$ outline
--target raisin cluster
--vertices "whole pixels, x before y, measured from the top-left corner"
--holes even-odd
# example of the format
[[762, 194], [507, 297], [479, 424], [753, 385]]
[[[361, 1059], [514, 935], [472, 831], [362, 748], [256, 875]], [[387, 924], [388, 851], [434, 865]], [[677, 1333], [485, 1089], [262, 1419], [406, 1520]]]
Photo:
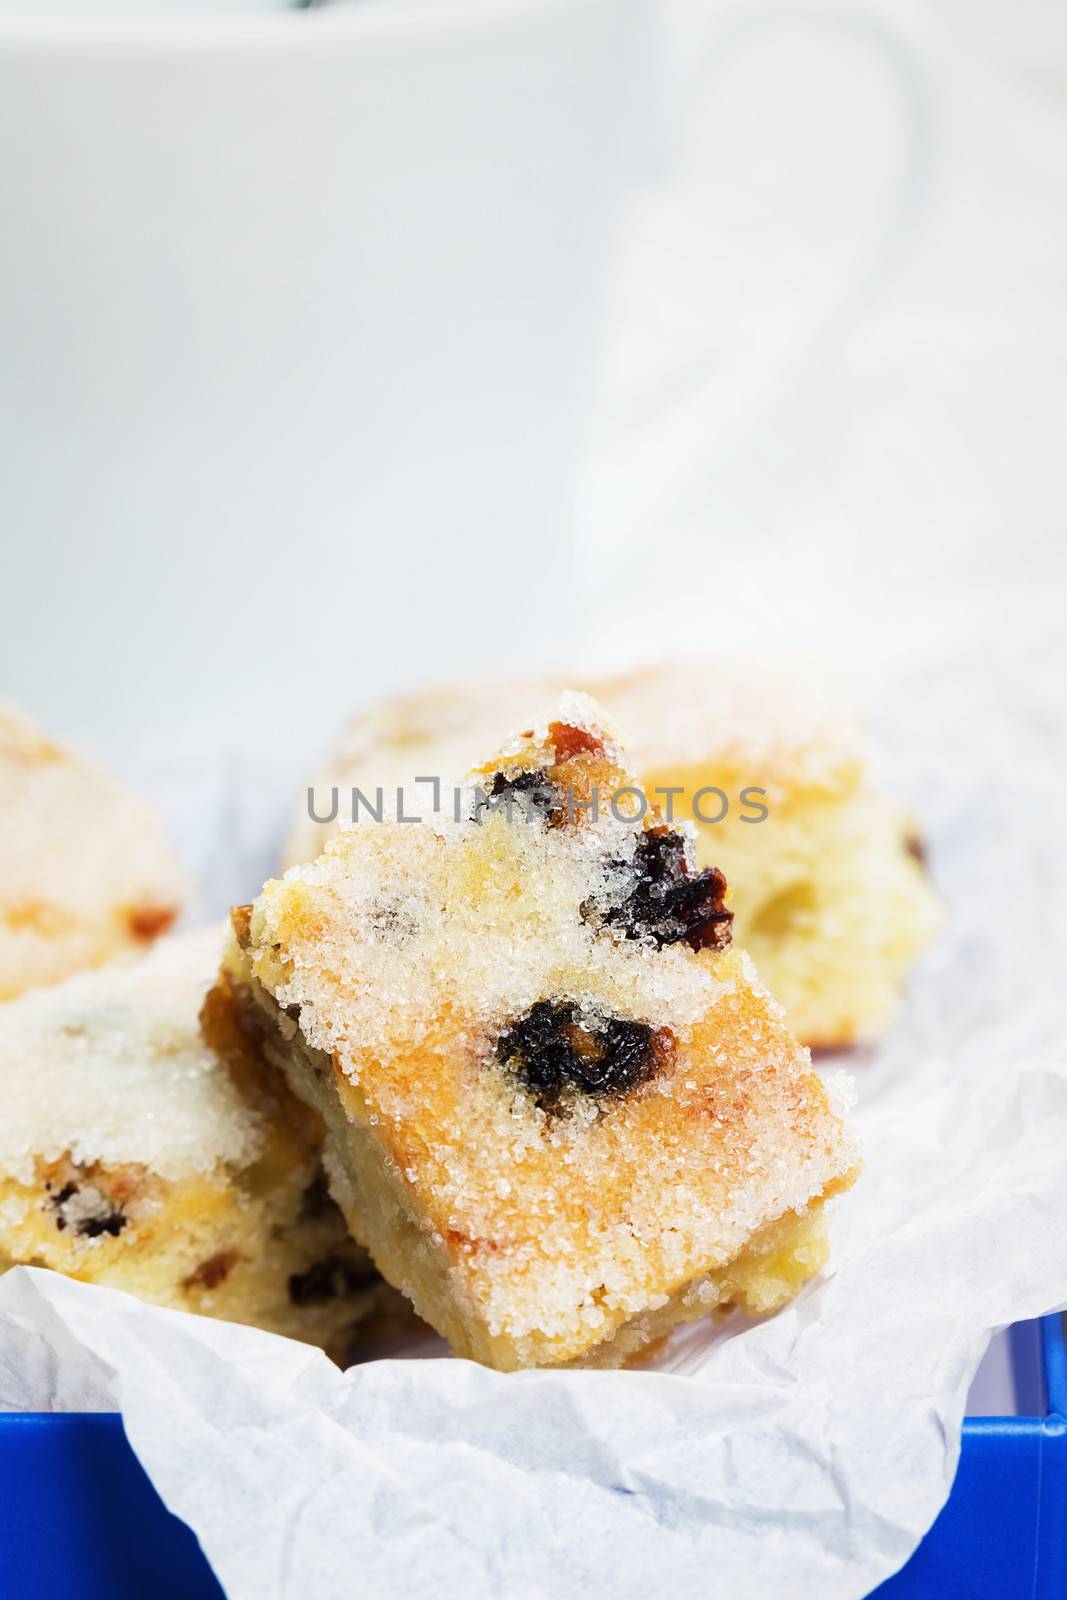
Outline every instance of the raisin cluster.
[[629, 891], [622, 901], [600, 912], [600, 921], [619, 928], [627, 938], [639, 939], [661, 947], [685, 940], [693, 950], [723, 948], [730, 942], [732, 913], [723, 906], [727, 884], [720, 870], [712, 867], [693, 874], [688, 866], [684, 837], [668, 828], [659, 828], [641, 833], [631, 864], [616, 864], [630, 879]]
[[[77, 1236], [95, 1238], [105, 1234], [116, 1237], [128, 1221], [125, 1214], [113, 1205], [99, 1190], [90, 1184], [86, 1191], [98, 1205], [95, 1210], [87, 1213], [80, 1210], [73, 1220], [73, 1231]], [[81, 1192], [79, 1186], [72, 1182], [67, 1182], [57, 1191], [50, 1195], [49, 1203], [56, 1213], [56, 1228], [63, 1232], [72, 1221], [63, 1208]]]
[[337, 1256], [330, 1256], [314, 1263], [302, 1273], [289, 1275], [288, 1284], [289, 1301], [295, 1306], [302, 1307], [325, 1303], [366, 1287], [373, 1281], [375, 1274], [369, 1262], [362, 1269]]
[[544, 1108], [554, 1108], [565, 1090], [571, 1089], [592, 1095], [621, 1095], [652, 1076], [662, 1063], [669, 1040], [664, 1029], [657, 1033], [644, 1023], [613, 1017], [589, 1017], [574, 1002], [541, 1000], [501, 1035], [496, 1048], [499, 1061], [514, 1071]]
[[544, 770], [518, 772], [510, 777], [499, 771], [495, 773], [487, 792], [489, 799], [509, 807], [517, 800], [524, 809], [528, 820], [542, 819], [550, 826], [558, 826], [566, 814], [559, 792]]
[[[489, 801], [501, 800], [510, 807], [517, 798], [524, 805], [527, 821], [542, 820], [550, 827], [565, 826], [571, 819], [563, 793], [545, 768], [517, 772], [509, 777], [502, 771], [496, 771], [487, 792]], [[552, 722], [548, 729], [556, 761], [563, 763], [589, 756], [597, 757], [603, 755], [604, 745], [600, 736], [580, 727], [560, 722]], [[533, 737], [531, 729], [523, 737]]]

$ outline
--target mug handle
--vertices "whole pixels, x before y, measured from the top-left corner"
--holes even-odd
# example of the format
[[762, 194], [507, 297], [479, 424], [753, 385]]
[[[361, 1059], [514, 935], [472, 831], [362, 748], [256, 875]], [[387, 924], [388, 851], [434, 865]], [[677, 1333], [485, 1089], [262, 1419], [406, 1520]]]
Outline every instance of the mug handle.
[[[826, 313], [800, 322], [793, 337], [753, 363], [727, 394], [707, 380], [677, 384], [675, 399], [661, 399], [654, 418], [648, 405], [637, 404], [630, 419], [618, 419], [608, 438], [596, 444], [584, 522], [619, 556], [619, 535], [629, 530], [628, 546], [638, 547], [647, 535], [648, 517], [668, 520], [671, 501], [681, 494], [696, 461], [702, 476], [714, 471], [759, 424], [760, 415], [788, 400], [831, 342], [837, 344], [897, 274], [912, 248], [926, 210], [934, 170], [933, 97], [929, 67], [916, 39], [884, 0], [825, 0], [825, 4], [769, 0], [765, 3], [726, 8], [703, 53], [714, 53], [717, 74], [783, 24], [804, 20], [831, 25], [867, 45], [890, 74], [897, 93], [903, 135], [896, 169], [888, 184], [882, 221], [874, 231], [863, 265], [846, 280]], [[679, 134], [669, 127], [671, 112], [662, 110], [650, 177], [674, 164], [670, 152]], [[617, 499], [612, 487], [621, 462], [638, 465], [634, 478], [624, 466], [626, 515], [623, 521], [596, 503], [602, 495]], [[694, 94], [707, 84], [706, 59], [686, 63]], [[663, 20], [663, 0], [656, 4]]]

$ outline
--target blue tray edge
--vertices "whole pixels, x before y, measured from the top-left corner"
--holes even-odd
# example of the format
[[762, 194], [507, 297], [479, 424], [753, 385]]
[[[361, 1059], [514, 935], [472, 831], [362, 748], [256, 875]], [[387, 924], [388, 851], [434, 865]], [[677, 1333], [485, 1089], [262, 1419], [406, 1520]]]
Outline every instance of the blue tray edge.
[[[0, 1545], [0, 1595], [26, 1600], [138, 1600], [223, 1600], [223, 1593], [190, 1529], [166, 1509], [128, 1444], [118, 1413], [0, 1413], [0, 1501], [5, 1507], [6, 1534]], [[1012, 1329], [1013, 1351], [1029, 1370], [1031, 1390], [1045, 1402], [1045, 1415], [965, 1418], [959, 1472], [947, 1505], [908, 1564], [875, 1592], [883, 1600], [1063, 1600], [1067, 1594], [1067, 1352], [1063, 1317], [1056, 1315]]]

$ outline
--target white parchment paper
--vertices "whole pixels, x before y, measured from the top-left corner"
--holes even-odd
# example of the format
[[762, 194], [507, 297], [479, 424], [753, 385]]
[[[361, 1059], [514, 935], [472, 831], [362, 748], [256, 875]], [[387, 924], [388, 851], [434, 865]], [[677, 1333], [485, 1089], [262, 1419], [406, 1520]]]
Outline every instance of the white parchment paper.
[[[130, 1440], [168, 1505], [191, 1525], [233, 1600], [367, 1595], [525, 1597], [667, 1593], [822, 1600], [863, 1595], [906, 1561], [945, 1499], [955, 1471], [967, 1387], [993, 1329], [1067, 1305], [1067, 1072], [1062, 1041], [1063, 865], [1058, 849], [1064, 742], [1054, 683], [1011, 689], [978, 658], [898, 686], [882, 729], [893, 775], [920, 808], [949, 925], [917, 975], [903, 1020], [881, 1049], [843, 1058], [858, 1080], [866, 1172], [836, 1211], [833, 1270], [771, 1321], [690, 1327], [652, 1372], [496, 1374], [461, 1361], [394, 1359], [339, 1372], [318, 1352], [264, 1333], [143, 1306], [131, 1298], [22, 1268], [0, 1278], [0, 1406], [37, 1409], [121, 1409]], [[240, 819], [247, 847], [250, 806], [221, 808]]]

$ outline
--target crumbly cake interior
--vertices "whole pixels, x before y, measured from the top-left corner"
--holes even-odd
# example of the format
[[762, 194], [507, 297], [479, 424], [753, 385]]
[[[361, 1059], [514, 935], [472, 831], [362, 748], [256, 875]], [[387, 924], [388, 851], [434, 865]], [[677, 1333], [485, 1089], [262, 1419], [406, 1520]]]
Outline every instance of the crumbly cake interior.
[[0, 704], [0, 1001], [9, 999], [34, 986], [56, 982], [75, 972], [127, 954], [140, 954], [176, 921], [184, 896], [185, 885], [161, 822], [152, 810], [111, 778], [57, 745], [16, 709]]
[[[226, 976], [244, 1008], [270, 1015], [277, 1032], [267, 1051], [327, 1125], [325, 1163], [338, 1203], [382, 1270], [459, 1352], [500, 1367], [621, 1360], [676, 1321], [732, 1297], [767, 1310], [819, 1265], [818, 1213], [824, 1197], [852, 1181], [857, 1153], [824, 1088], [740, 949], [731, 948], [721, 875], [698, 870], [686, 835], [637, 812], [643, 797], [599, 710], [585, 696], [567, 695], [551, 718], [526, 727], [475, 775], [457, 820], [355, 827], [337, 836], [317, 862], [292, 869], [238, 919]], [[583, 811], [595, 787], [603, 797], [629, 791], [617, 813]]]
[[[585, 684], [617, 720], [636, 770], [648, 792], [673, 788], [675, 814], [695, 820], [698, 863], [720, 867], [731, 886], [735, 938], [748, 950], [800, 1039], [814, 1046], [837, 1046], [877, 1036], [891, 1020], [899, 1004], [904, 977], [940, 922], [912, 819], [871, 784], [862, 738], [853, 720], [783, 677], [706, 664], [664, 668]], [[353, 785], [372, 798], [376, 786], [418, 794], [417, 776], [438, 776], [446, 783], [467, 771], [501, 726], [512, 724], [532, 705], [547, 703], [566, 686], [550, 679], [463, 683], [397, 699], [352, 721], [315, 783], [315, 814], [329, 816], [333, 787], [340, 791], [337, 822], [314, 823], [303, 798], [285, 853], [288, 864], [312, 860], [350, 812]], [[742, 790], [760, 788], [767, 815], [755, 823], [756, 804], [742, 804]], [[730, 807], [723, 811], [714, 789], [726, 794]], [[695, 816], [692, 801], [705, 790]]]
[[[833, 787], [782, 787], [761, 824], [752, 825], [728, 816], [720, 826], [697, 826], [698, 860], [714, 860], [737, 890], [734, 898], [735, 930], [798, 1037], [816, 1049], [843, 1046], [880, 1037], [899, 1010], [905, 977], [940, 925], [940, 911], [923, 866], [914, 824], [898, 807], [871, 789], [856, 768], [842, 768]], [[670, 783], [683, 788], [682, 802], [711, 783], [728, 790], [733, 774], [721, 763], [703, 768], [678, 766], [648, 775], [651, 785]], [[744, 784], [743, 772], [732, 781]]]
[[19, 1263], [43, 1266], [177, 1308], [243, 1321], [322, 1345], [343, 1361], [361, 1342], [389, 1332], [399, 1307], [347, 1230], [325, 1187], [320, 1165], [321, 1126], [272, 1073], [264, 1077], [251, 1039], [217, 987], [204, 1022], [216, 1044], [202, 1038], [197, 1016], [218, 962], [223, 932], [217, 928], [160, 942], [140, 963], [109, 967], [0, 1005], [0, 1059], [5, 1077], [5, 1115], [0, 1128], [0, 1270]]

